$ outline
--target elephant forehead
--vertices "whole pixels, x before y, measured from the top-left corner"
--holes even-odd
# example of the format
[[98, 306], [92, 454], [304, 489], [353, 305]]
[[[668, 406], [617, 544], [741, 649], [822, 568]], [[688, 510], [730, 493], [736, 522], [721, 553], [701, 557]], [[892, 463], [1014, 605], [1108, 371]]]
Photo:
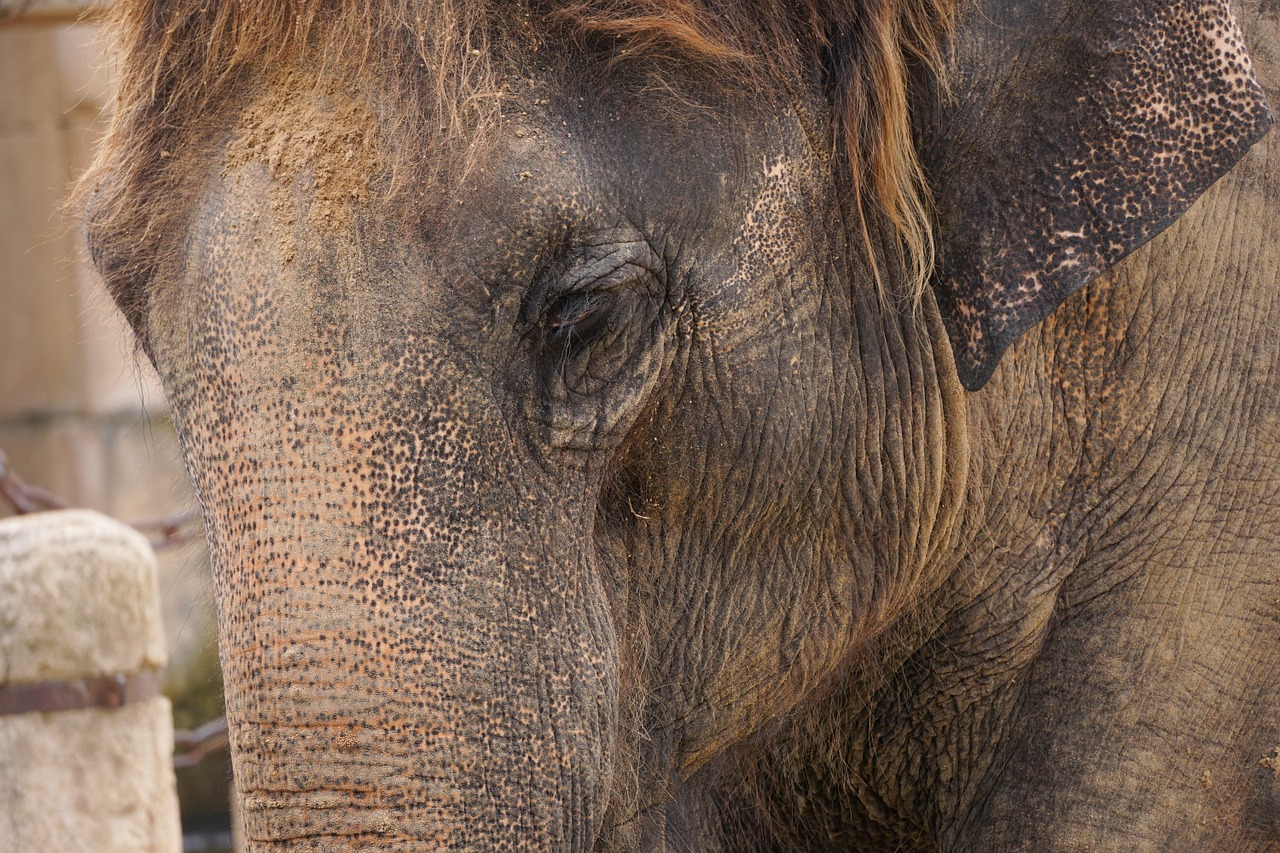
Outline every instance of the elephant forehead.
[[[372, 179], [383, 171], [376, 116], [335, 77], [305, 74], [292, 68], [279, 73], [239, 115], [232, 140], [226, 150], [222, 178], [233, 178], [249, 163], [265, 163], [270, 175], [270, 206], [282, 226], [292, 226], [301, 218], [308, 231], [326, 233], [345, 232], [351, 227], [353, 208], [369, 197]], [[306, 201], [296, 210], [293, 191], [300, 182], [307, 185]], [[284, 235], [282, 247], [287, 260], [296, 255], [296, 240]]]

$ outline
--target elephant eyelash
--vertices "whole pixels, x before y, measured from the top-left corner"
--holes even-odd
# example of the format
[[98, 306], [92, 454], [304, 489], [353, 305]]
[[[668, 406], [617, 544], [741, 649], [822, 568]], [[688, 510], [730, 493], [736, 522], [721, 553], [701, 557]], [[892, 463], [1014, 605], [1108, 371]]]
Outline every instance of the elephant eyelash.
[[598, 293], [569, 295], [554, 304], [548, 324], [547, 349], [554, 363], [554, 370], [562, 382], [566, 381], [570, 371], [570, 365], [600, 334], [606, 328], [608, 316], [607, 305], [609, 301], [607, 296]]
[[567, 297], [559, 301], [554, 308], [554, 315], [548, 324], [554, 337], [570, 336], [582, 327], [592, 326], [592, 320], [597, 317], [606, 300], [598, 294], [579, 294]]
[[637, 315], [643, 315], [652, 295], [661, 290], [662, 263], [644, 241], [629, 241], [575, 253], [571, 264], [563, 258], [534, 279], [521, 311], [526, 333], [537, 354], [554, 395], [582, 395], [607, 383], [610, 373], [631, 356], [623, 345]]

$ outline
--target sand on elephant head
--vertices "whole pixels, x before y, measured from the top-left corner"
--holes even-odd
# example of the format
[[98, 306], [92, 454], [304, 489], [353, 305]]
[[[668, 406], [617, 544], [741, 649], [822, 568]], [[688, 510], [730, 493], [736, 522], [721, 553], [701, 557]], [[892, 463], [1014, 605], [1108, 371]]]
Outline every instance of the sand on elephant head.
[[270, 176], [269, 202], [280, 236], [279, 253], [286, 264], [296, 257], [299, 228], [312, 235], [330, 235], [347, 231], [351, 226], [354, 206], [368, 199], [372, 183], [383, 171], [377, 118], [366, 104], [350, 95], [352, 89], [335, 76], [311, 74], [292, 67], [277, 73], [259, 96], [239, 114], [234, 136], [226, 151], [223, 178], [234, 178], [249, 162], [264, 163]]

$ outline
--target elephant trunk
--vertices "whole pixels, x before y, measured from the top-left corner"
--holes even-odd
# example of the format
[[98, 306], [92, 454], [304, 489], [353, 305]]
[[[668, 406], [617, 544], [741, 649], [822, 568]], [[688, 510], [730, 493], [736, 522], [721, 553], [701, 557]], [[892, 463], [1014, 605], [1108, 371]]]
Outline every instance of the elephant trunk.
[[[199, 285], [166, 291], [151, 311], [186, 318], [149, 339], [153, 357], [161, 364], [187, 462], [204, 511], [212, 552], [232, 756], [250, 849], [586, 850], [599, 830], [611, 781], [620, 676], [613, 622], [590, 543], [593, 513], [581, 485], [559, 483], [516, 437], [486, 375], [472, 361], [473, 338], [449, 339], [449, 313], [423, 303], [390, 305], [372, 270], [355, 270], [363, 256], [352, 249], [330, 265], [297, 263], [272, 276], [219, 276], [217, 263]], [[254, 254], [276, 245], [246, 221], [231, 251]]]
[[[605, 809], [617, 716], [619, 674], [612, 620], [582, 537], [570, 533], [569, 510], [536, 494], [509, 472], [510, 457], [419, 423], [403, 431], [351, 429], [352, 417], [311, 418], [295, 404], [283, 413], [244, 394], [220, 419], [182, 425], [185, 433], [222, 427], [242, 438], [230, 455], [204, 456], [211, 442], [187, 442], [213, 545], [226, 696], [235, 770], [250, 849], [345, 849], [372, 845], [404, 850], [582, 850], [590, 848]], [[458, 456], [469, 443], [494, 466], [480, 471]]]
[[398, 550], [391, 541], [373, 541], [333, 524], [280, 525], [257, 522], [250, 552], [235, 546], [222, 563], [235, 580], [219, 584], [228, 715], [247, 835], [255, 847], [330, 848], [374, 842], [402, 849], [586, 849], [605, 806], [617, 681], [606, 616], [582, 590], [534, 588], [530, 576], [541, 567], [505, 555], [453, 557], [446, 547]]

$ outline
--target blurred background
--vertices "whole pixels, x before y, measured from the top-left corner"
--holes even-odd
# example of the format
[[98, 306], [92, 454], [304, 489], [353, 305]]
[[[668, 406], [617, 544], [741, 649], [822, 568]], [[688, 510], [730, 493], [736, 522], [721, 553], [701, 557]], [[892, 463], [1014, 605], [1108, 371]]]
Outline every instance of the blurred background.
[[[126, 521], [170, 517], [194, 504], [161, 391], [143, 356], [135, 351], [130, 333], [86, 265], [74, 214], [62, 207], [72, 181], [88, 164], [112, 97], [112, 74], [99, 26], [103, 4], [49, 0], [0, 0], [0, 447], [16, 475], [75, 506], [92, 508]], [[207, 555], [200, 535], [193, 543], [159, 548], [160, 584], [170, 661], [164, 676], [165, 691], [173, 703], [175, 729], [195, 729], [223, 714]], [[230, 766], [225, 747], [216, 742], [207, 756], [177, 771], [185, 850], [230, 850]], [[17, 510], [0, 496], [0, 518]]]

